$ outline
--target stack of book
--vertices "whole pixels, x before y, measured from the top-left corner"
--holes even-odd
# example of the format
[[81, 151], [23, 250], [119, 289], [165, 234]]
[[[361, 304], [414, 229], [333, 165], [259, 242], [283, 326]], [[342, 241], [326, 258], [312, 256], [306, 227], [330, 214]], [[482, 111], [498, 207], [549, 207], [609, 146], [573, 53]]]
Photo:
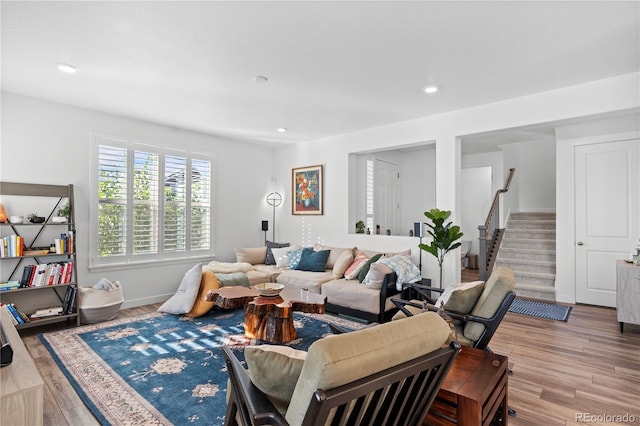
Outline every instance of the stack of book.
[[69, 315], [73, 313], [77, 295], [77, 287], [68, 287], [64, 297], [63, 305], [62, 309], [63, 313]]
[[18, 307], [14, 303], [5, 304], [5, 305], [12, 316], [11, 318], [14, 325], [17, 325], [27, 323], [31, 321], [29, 317]]
[[0, 240], [0, 257], [18, 257], [23, 255], [24, 245], [24, 238], [20, 236], [16, 235], [10, 235], [1, 239]]
[[52, 307], [46, 308], [36, 310], [31, 316], [32, 319], [40, 318], [44, 318], [52, 316], [55, 316], [63, 313], [63, 309], [62, 306], [56, 306]]
[[11, 280], [4, 282], [0, 282], [0, 291], [12, 290], [13, 289], [18, 288], [21, 286], [21, 282], [16, 280]]
[[46, 264], [28, 265], [24, 267], [22, 277], [20, 281], [20, 287], [40, 287], [44, 286], [71, 283], [73, 278], [73, 264], [72, 260], [67, 262], [53, 262]]

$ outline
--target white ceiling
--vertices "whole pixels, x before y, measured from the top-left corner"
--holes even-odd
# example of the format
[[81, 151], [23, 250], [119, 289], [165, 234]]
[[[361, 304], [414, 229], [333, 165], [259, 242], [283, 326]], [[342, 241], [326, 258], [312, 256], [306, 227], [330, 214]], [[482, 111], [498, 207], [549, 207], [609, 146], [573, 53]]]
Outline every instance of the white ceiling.
[[[206, 133], [274, 145], [322, 138], [628, 73], [640, 71], [640, 3], [636, 1], [431, 2], [421, 1], [220, 2], [208, 1], [183, 2], [1, 1], [2, 89], [11, 92]], [[78, 67], [76, 75], [65, 75], [55, 68], [60, 61]], [[421, 89], [428, 84], [437, 84], [442, 89], [435, 95], [425, 95]], [[266, 85], [254, 82], [255, 75], [268, 76]], [[275, 132], [279, 126], [290, 129], [285, 133]]]

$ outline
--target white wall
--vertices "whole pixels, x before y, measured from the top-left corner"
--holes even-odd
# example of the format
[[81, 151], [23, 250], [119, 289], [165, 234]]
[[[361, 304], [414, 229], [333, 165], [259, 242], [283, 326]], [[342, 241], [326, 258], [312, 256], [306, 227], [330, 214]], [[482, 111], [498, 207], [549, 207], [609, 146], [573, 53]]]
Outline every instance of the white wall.
[[[486, 153], [463, 155], [461, 159], [461, 166], [464, 170], [466, 168], [487, 167], [491, 169], [491, 193], [487, 201], [488, 207], [480, 212], [471, 212], [468, 216], [466, 208], [463, 207], [462, 213], [463, 217], [461, 222], [463, 227], [464, 240], [472, 241], [472, 245], [471, 254], [479, 254], [479, 235], [478, 226], [484, 224], [495, 193], [500, 189], [504, 187], [506, 177], [503, 172], [503, 152], [500, 151]], [[469, 193], [476, 190], [475, 187], [462, 186], [461, 191], [462, 204], [467, 197], [468, 198]], [[504, 214], [503, 204], [501, 204], [500, 217], [500, 223], [503, 223], [502, 218]], [[505, 198], [503, 194], [501, 201]]]
[[174, 147], [188, 147], [215, 154], [215, 249], [218, 260], [235, 260], [234, 247], [262, 246], [264, 235], [261, 231], [260, 219], [271, 219], [271, 212], [264, 199], [270, 189], [273, 151], [246, 143], [224, 140], [201, 134], [44, 101], [8, 93], [2, 93], [2, 121], [0, 153], [0, 180], [31, 183], [74, 184], [75, 189], [78, 260], [78, 272], [80, 284], [93, 284], [103, 276], [121, 281], [124, 285], [126, 306], [135, 306], [164, 300], [175, 291], [183, 274], [192, 264], [164, 264], [132, 269], [89, 271], [87, 252], [89, 245], [89, 227], [90, 136], [92, 132]]
[[[325, 216], [295, 216], [284, 214], [281, 221], [286, 229], [281, 237], [286, 241], [309, 243], [320, 241], [328, 244], [351, 245], [388, 251], [410, 247], [414, 250], [414, 259], [418, 258], [416, 238], [396, 236], [363, 236], [346, 234], [348, 213], [348, 153], [396, 147], [413, 144], [427, 140], [436, 140], [436, 207], [454, 211], [453, 220], [457, 220], [455, 214], [461, 204], [459, 182], [461, 158], [459, 136], [543, 123], [547, 123], [617, 111], [629, 110], [640, 107], [639, 73], [626, 75], [481, 106], [365, 130], [353, 133], [278, 149], [276, 154], [275, 171], [279, 184], [286, 188], [290, 187], [290, 176], [292, 168], [316, 164], [325, 164]], [[445, 260], [445, 285], [460, 279], [460, 258], [454, 255]], [[426, 263], [422, 275], [433, 278], [438, 277], [435, 261]], [[286, 189], [286, 208], [290, 209], [290, 189]], [[558, 263], [559, 271], [568, 266]]]
[[505, 168], [515, 167], [516, 171], [509, 191], [505, 196], [505, 216], [511, 211], [554, 211], [556, 200], [556, 144], [554, 140], [546, 140], [544, 141], [535, 141], [507, 144], [502, 146]]

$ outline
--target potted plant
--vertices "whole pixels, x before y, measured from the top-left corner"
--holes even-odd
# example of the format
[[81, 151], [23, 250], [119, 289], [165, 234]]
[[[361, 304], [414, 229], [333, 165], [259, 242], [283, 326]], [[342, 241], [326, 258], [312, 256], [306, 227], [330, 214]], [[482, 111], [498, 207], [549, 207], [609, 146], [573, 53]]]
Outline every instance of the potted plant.
[[63, 223], [69, 221], [70, 212], [70, 208], [69, 203], [68, 203], [63, 206], [63, 207], [59, 208], [57, 213], [57, 217], [52, 218], [53, 223]]
[[362, 220], [358, 220], [360, 221], [356, 222], [356, 233], [360, 234], [364, 234], [365, 232], [365, 224]]
[[428, 232], [432, 237], [430, 244], [419, 244], [419, 248], [435, 256], [438, 261], [440, 272], [440, 278], [439, 285], [442, 289], [443, 271], [443, 263], [445, 255], [450, 251], [460, 247], [461, 242], [455, 242], [462, 238], [463, 234], [460, 230], [460, 227], [450, 222], [445, 223], [452, 213], [451, 211], [442, 211], [435, 208], [423, 213], [432, 223], [426, 223], [429, 229]]
[[38, 216], [37, 212], [35, 213], [30, 213], [27, 217], [28, 221], [32, 223], [42, 223], [45, 221], [45, 217], [39, 216]]

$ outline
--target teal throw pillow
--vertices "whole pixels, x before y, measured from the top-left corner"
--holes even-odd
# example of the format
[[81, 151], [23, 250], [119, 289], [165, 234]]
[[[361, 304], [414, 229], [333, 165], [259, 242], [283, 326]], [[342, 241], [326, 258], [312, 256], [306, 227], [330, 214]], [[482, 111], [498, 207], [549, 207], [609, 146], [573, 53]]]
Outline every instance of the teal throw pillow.
[[358, 275], [358, 281], [362, 283], [370, 269], [371, 265], [372, 264], [376, 262], [381, 258], [383, 254], [377, 254], [368, 260], [360, 271]]
[[304, 271], [319, 272], [325, 272], [326, 268], [326, 264], [331, 250], [325, 250], [315, 251], [310, 248], [304, 248], [301, 255], [300, 260], [296, 267], [292, 269], [295, 269]]

